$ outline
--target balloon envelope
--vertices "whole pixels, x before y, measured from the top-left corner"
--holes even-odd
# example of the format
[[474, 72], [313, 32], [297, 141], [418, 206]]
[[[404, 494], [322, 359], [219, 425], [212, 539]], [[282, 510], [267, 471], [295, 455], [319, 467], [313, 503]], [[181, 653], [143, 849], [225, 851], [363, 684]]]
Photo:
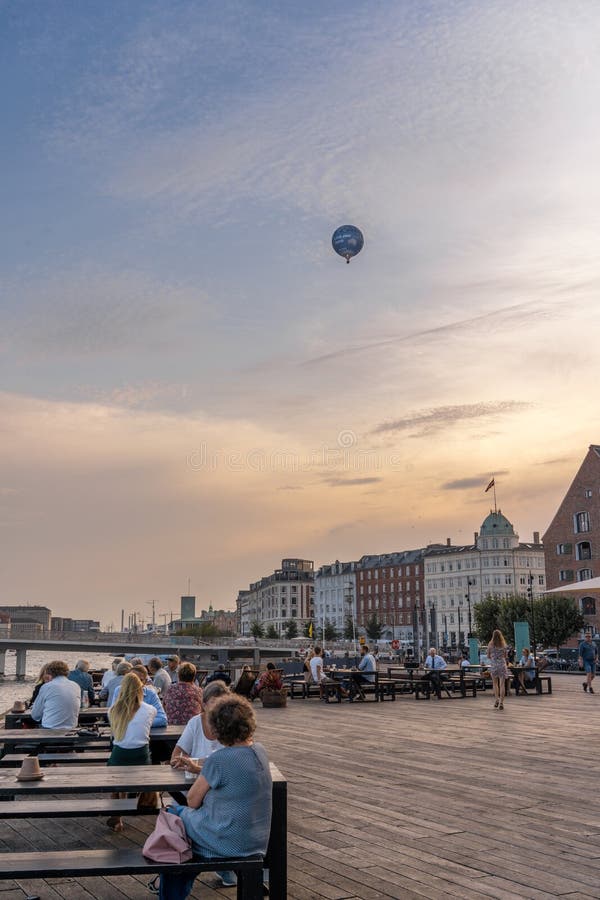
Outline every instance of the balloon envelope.
[[345, 258], [347, 262], [362, 250], [364, 243], [364, 238], [362, 232], [356, 227], [352, 225], [344, 225], [336, 229], [332, 237], [332, 246], [336, 253]]

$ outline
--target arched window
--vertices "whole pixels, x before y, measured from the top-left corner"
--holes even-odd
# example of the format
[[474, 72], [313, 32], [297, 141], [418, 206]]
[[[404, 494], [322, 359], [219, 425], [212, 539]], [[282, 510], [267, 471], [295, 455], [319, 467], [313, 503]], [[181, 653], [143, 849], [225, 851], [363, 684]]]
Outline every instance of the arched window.
[[576, 544], [576, 556], [577, 560], [592, 560], [591, 549], [591, 543], [588, 541], [581, 541]]
[[583, 597], [581, 601], [581, 611], [584, 616], [589, 615], [596, 615], [596, 602], [595, 598], [591, 597]]

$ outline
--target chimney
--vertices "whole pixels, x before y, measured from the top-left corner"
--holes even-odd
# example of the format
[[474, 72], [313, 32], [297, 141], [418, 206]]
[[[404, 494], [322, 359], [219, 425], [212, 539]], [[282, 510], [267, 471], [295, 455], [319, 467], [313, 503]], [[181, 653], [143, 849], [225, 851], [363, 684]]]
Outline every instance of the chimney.
[[451, 545], [451, 539], [449, 536], [446, 540], [446, 546], [450, 547]]
[[478, 532], [474, 532], [474, 542], [475, 546], [477, 544], [478, 536]]
[[538, 531], [534, 531], [533, 534], [533, 541], [536, 545], [540, 543], [540, 534]]

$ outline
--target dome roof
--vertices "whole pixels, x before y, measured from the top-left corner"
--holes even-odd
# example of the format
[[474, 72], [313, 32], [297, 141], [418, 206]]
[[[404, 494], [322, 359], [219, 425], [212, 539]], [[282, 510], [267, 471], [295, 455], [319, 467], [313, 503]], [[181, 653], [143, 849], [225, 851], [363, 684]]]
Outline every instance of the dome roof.
[[512, 525], [500, 510], [496, 512], [491, 512], [482, 523], [480, 531], [480, 536], [490, 536], [503, 535], [516, 536]]

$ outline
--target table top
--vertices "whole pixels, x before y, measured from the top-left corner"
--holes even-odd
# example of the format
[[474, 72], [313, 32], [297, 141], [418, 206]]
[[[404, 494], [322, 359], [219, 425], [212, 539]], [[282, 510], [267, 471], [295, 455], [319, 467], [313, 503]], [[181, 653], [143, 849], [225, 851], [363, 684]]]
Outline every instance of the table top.
[[[17, 770], [0, 770], [0, 797], [24, 794], [73, 794], [119, 792], [178, 791], [188, 790], [194, 782], [185, 778], [185, 770], [173, 768], [168, 765], [116, 766], [59, 766], [49, 769], [44, 769], [44, 778], [37, 781], [18, 781], [16, 778]], [[272, 778], [274, 783], [285, 784], [286, 780], [276, 766], [270, 764]]]
[[[39, 744], [74, 744], [87, 742], [110, 737], [110, 731], [106, 728], [100, 728], [98, 733], [92, 732], [81, 734], [77, 732], [53, 729], [33, 728], [35, 729], [0, 729], [0, 743]], [[150, 741], [171, 740], [177, 740], [183, 732], [185, 725], [168, 725], [163, 727], [152, 728], [150, 732]]]

